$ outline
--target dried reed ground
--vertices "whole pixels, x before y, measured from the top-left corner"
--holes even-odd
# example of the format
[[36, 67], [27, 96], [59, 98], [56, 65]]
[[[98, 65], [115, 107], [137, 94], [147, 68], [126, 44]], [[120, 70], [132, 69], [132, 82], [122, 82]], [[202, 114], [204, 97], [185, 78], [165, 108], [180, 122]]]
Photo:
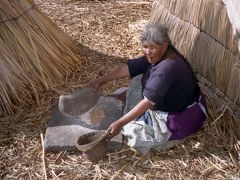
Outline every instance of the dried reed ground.
[[[68, 93], [78, 88], [83, 87], [86, 82], [107, 71], [113, 69], [120, 64], [125, 62], [126, 58], [133, 58], [142, 53], [139, 48], [138, 37], [141, 29], [141, 25], [149, 19], [151, 8], [151, 0], [138, 1], [128, 0], [116, 1], [118, 0], [93, 1], [79, 0], [36, 0], [37, 5], [41, 9], [67, 33], [72, 39], [79, 43], [82, 59], [85, 65], [76, 67], [76, 71], [69, 74], [64, 82], [58, 86], [52, 88], [47, 92], [42, 93], [41, 101], [41, 106], [36, 106], [34, 102], [31, 107], [25, 107], [13, 117], [1, 118], [0, 135], [0, 179], [117, 179], [231, 179], [233, 180], [240, 179], [239, 158], [239, 141], [240, 137], [239, 126], [239, 121], [231, 116], [226, 105], [224, 114], [215, 106], [210, 94], [207, 98], [211, 116], [201, 131], [190, 137], [183, 144], [173, 148], [169, 151], [153, 152], [148, 156], [143, 156], [125, 146], [122, 151], [114, 153], [107, 154], [106, 158], [97, 164], [93, 164], [83, 159], [80, 153], [62, 152], [56, 154], [50, 153], [44, 154], [42, 148], [41, 133], [45, 133], [48, 114], [52, 109], [54, 103], [60, 94]], [[128, 82], [128, 78], [120, 81], [109, 83], [103, 87], [105, 93], [109, 93], [121, 86], [126, 86]]]

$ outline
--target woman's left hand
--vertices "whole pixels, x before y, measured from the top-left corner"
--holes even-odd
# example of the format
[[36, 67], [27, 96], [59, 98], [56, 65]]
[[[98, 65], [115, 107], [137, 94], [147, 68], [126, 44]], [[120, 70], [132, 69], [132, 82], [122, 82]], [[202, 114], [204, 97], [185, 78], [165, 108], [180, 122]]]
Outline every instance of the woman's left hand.
[[123, 126], [121, 122], [120, 121], [116, 121], [112, 123], [107, 130], [107, 131], [109, 134], [109, 139], [111, 139], [120, 133], [121, 130]]

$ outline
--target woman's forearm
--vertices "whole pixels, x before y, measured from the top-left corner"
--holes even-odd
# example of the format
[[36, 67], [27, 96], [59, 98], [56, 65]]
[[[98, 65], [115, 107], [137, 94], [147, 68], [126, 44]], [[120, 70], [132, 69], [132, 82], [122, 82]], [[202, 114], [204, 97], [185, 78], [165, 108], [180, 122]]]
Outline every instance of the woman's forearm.
[[123, 116], [118, 120], [121, 125], [123, 126], [130, 122], [131, 121], [137, 118], [143, 114], [145, 112], [151, 107], [154, 105], [147, 99], [145, 98], [139, 102], [133, 109]]
[[107, 130], [108, 134], [109, 132], [109, 137], [110, 139], [119, 134], [123, 126], [132, 121], [140, 116], [152, 106], [152, 103], [148, 100], [146, 98], [141, 101], [130, 111], [122, 117], [116, 121], [111, 124]]

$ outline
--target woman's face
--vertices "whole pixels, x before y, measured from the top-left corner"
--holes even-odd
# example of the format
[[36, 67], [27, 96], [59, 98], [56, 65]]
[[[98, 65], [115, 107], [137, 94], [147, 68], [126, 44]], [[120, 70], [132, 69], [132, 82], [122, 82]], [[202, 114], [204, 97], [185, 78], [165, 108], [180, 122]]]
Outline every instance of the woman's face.
[[151, 64], [155, 64], [159, 62], [163, 56], [165, 52], [165, 49], [163, 45], [159, 45], [153, 42], [145, 41], [142, 44], [142, 49], [147, 58], [148, 62]]

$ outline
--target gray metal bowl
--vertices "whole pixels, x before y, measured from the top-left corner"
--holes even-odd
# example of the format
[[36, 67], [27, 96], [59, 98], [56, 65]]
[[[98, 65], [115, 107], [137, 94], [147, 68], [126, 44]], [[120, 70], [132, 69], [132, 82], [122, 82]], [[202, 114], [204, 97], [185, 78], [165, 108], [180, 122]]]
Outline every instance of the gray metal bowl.
[[86, 112], [92, 108], [93, 107], [94, 107], [100, 97], [100, 91], [95, 92], [95, 90], [94, 89], [89, 87], [85, 87], [71, 94], [67, 95], [62, 95], [59, 97], [59, 101], [58, 104], [60, 112], [66, 116], [72, 118], [77, 117], [82, 114]]

